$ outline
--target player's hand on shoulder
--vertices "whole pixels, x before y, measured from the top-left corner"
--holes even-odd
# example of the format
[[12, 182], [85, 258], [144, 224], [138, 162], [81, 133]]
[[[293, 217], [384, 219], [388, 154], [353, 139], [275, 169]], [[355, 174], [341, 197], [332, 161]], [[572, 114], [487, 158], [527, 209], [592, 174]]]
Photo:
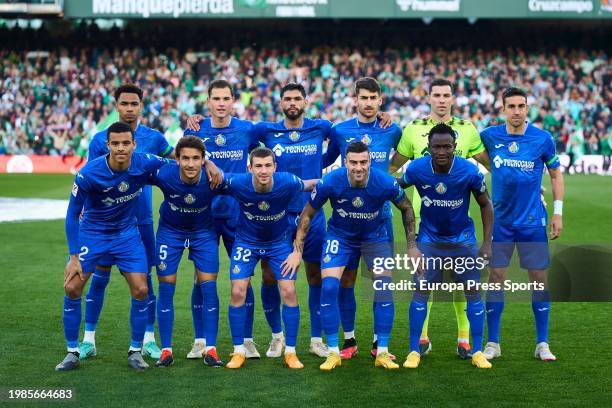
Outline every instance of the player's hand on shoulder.
[[205, 160], [204, 165], [206, 174], [209, 181], [211, 190], [215, 189], [221, 185], [223, 181], [223, 172], [210, 160]]
[[295, 274], [296, 274], [302, 259], [302, 256], [300, 252], [294, 250], [281, 264], [281, 276], [285, 277], [289, 277], [291, 280]]
[[393, 121], [391, 115], [387, 112], [378, 112], [378, 114], [379, 124], [381, 128], [385, 129], [389, 127], [393, 124]]
[[187, 120], [187, 129], [194, 131], [199, 131], [200, 129], [199, 123], [203, 120], [204, 120], [204, 116], [203, 116], [199, 114], [195, 114], [190, 116], [189, 116]]
[[78, 255], [71, 255], [65, 269], [64, 280], [64, 287], [77, 275], [82, 282], [84, 279], [82, 268]]
[[554, 214], [551, 221], [550, 226], [550, 239], [553, 240], [557, 239], [561, 234], [563, 226], [562, 217], [562, 216], [558, 214]]

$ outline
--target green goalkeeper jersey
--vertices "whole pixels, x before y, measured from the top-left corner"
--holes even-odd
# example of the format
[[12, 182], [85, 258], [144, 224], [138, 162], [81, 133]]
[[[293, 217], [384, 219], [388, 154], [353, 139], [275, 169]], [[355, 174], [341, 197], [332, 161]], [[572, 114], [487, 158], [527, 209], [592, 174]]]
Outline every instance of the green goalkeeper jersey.
[[[431, 128], [437, 124], [429, 117], [422, 119], [418, 119], [407, 125], [404, 129], [396, 151], [409, 159], [417, 159], [429, 154], [428, 147], [428, 134]], [[445, 123], [448, 125], [456, 132], [456, 139], [457, 147], [454, 155], [464, 158], [470, 158], [484, 151], [485, 149], [480, 137], [479, 133], [474, 125], [469, 121], [454, 117]], [[421, 201], [419, 195], [415, 188], [413, 196], [412, 202], [416, 217], [420, 219], [420, 211]]]

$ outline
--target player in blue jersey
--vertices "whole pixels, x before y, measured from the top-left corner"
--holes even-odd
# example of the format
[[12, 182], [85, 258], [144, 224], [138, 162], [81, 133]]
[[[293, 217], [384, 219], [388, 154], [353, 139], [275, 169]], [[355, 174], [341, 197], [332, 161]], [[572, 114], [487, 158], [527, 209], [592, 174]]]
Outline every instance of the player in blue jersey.
[[[283, 120], [276, 122], [261, 122], [255, 125], [254, 131], [260, 141], [274, 152], [278, 171], [291, 173], [302, 179], [320, 179], [322, 175], [322, 153], [324, 140], [328, 139], [332, 123], [326, 120], [305, 118], [304, 113], [307, 103], [306, 89], [300, 84], [288, 83], [282, 87], [280, 94], [280, 107], [285, 116]], [[321, 280], [320, 257], [323, 246], [325, 231], [325, 216], [322, 210], [316, 213], [306, 240], [303, 258], [309, 290], [308, 302], [310, 315], [310, 325], [311, 337], [309, 352], [320, 357], [326, 357], [328, 352], [327, 347], [323, 342], [320, 315], [320, 302]], [[281, 357], [284, 343], [280, 314], [280, 295], [275, 277], [268, 264], [262, 261], [263, 273], [261, 292], [262, 304], [268, 323], [272, 330], [272, 338], [266, 354], [269, 357]], [[295, 234], [300, 214], [309, 196], [308, 192], [294, 197], [288, 208], [292, 234]]]
[[501, 356], [499, 336], [501, 316], [504, 305], [503, 285], [510, 260], [516, 245], [522, 268], [528, 270], [529, 278], [536, 289], [532, 293], [532, 305], [536, 326], [536, 341], [535, 358], [548, 361], [557, 359], [548, 346], [548, 323], [550, 304], [547, 282], [547, 270], [549, 263], [548, 241], [546, 228], [548, 220], [546, 210], [540, 198], [541, 179], [545, 167], [548, 171], [551, 179], [554, 209], [550, 229], [550, 239], [559, 238], [562, 228], [562, 213], [564, 190], [563, 176], [552, 135], [526, 122], [528, 109], [526, 93], [518, 88], [508, 88], [503, 92], [502, 101], [507, 123], [485, 129], [481, 134], [481, 138], [491, 157], [492, 187], [492, 196], [494, 207], [493, 251], [491, 265], [490, 282], [499, 286], [487, 292], [487, 309], [488, 341], [483, 352], [489, 360]]
[[281, 265], [292, 251], [291, 247], [288, 208], [292, 200], [303, 191], [312, 190], [318, 179], [303, 181], [291, 173], [281, 172], [276, 173], [275, 154], [269, 149], [259, 147], [250, 153], [249, 174], [225, 174], [224, 192], [236, 198], [240, 206], [240, 216], [239, 221], [241, 228], [237, 230], [231, 256], [230, 273], [232, 291], [228, 312], [234, 350], [232, 357], [225, 367], [239, 369], [245, 363], [244, 334], [246, 314], [245, 305], [246, 293], [250, 279], [259, 260], [266, 260], [272, 269], [278, 282], [283, 302], [282, 317], [286, 333], [286, 343], [284, 361], [289, 368], [298, 369], [303, 367], [296, 354], [296, 346], [300, 312], [295, 289], [296, 270], [289, 274], [282, 273]]
[[[360, 140], [368, 146], [371, 157], [371, 166], [382, 171], [388, 172], [391, 153], [396, 149], [402, 134], [401, 128], [395, 124], [385, 128], [381, 127], [377, 116], [382, 103], [382, 91], [380, 85], [375, 79], [368, 77], [357, 79], [354, 86], [354, 103], [357, 109], [357, 117], [338, 124], [331, 129], [330, 140], [325, 158], [324, 166], [332, 164], [341, 153], [344, 162], [344, 153], [351, 142]], [[350, 359], [357, 354], [358, 348], [354, 333], [354, 327], [356, 315], [356, 300], [354, 290], [356, 279], [357, 264], [348, 266], [345, 272], [342, 276], [339, 297], [339, 304], [341, 321], [344, 332], [344, 343], [341, 349], [340, 356], [344, 359]], [[384, 207], [382, 216], [385, 221], [389, 242], [393, 243], [393, 225], [391, 205], [388, 201]], [[377, 351], [377, 333], [374, 333], [373, 347], [370, 354], [375, 358]], [[391, 358], [395, 360], [395, 356], [390, 354]]]
[[[241, 120], [231, 116], [234, 97], [232, 86], [227, 81], [218, 79], [211, 82], [208, 88], [207, 106], [211, 117], [205, 118], [200, 115], [194, 115], [188, 124], [185, 135], [196, 135], [204, 141], [207, 158], [214, 162], [224, 173], [243, 173], [247, 171], [247, 163], [249, 151], [260, 145], [252, 130], [254, 125], [249, 121]], [[239, 209], [238, 204], [232, 196], [222, 195], [214, 198], [213, 203], [213, 213], [217, 243], [222, 238], [228, 257], [231, 253], [238, 220]], [[200, 358], [205, 354], [206, 344], [204, 337], [204, 325], [209, 312], [203, 308], [203, 300], [199, 286], [195, 278], [192, 293], [192, 314], [194, 325], [195, 338], [192, 350], [188, 353], [187, 358]], [[247, 358], [259, 358], [260, 355], [253, 340], [254, 296], [252, 286], [248, 285], [246, 301], [247, 315], [245, 331], [245, 348]], [[209, 291], [212, 296], [213, 288], [216, 295], [216, 274], [213, 280], [209, 285]], [[211, 318], [218, 322], [218, 308]]]
[[149, 183], [154, 184], [162, 190], [164, 198], [160, 208], [160, 218], [156, 236], [157, 260], [156, 264], [159, 283], [158, 322], [162, 349], [161, 357], [156, 364], [159, 368], [173, 365], [174, 361], [172, 350], [172, 334], [174, 318], [174, 297], [178, 267], [184, 250], [189, 248], [189, 258], [193, 261], [199, 289], [204, 300], [206, 351], [204, 359], [205, 364], [216, 367], [224, 365], [216, 353], [216, 340], [218, 328], [218, 312], [219, 304], [216, 288], [216, 277], [219, 267], [217, 237], [212, 216], [212, 201], [218, 190], [211, 190], [208, 181], [202, 177], [202, 168], [205, 158], [205, 149], [202, 140], [195, 136], [186, 136], [179, 140], [175, 149], [178, 164], [169, 164], [161, 168], [149, 178]]
[[[125, 84], [117, 88], [114, 93], [116, 102], [115, 106], [119, 114], [120, 121], [129, 124], [134, 134], [136, 145], [135, 152], [154, 154], [162, 157], [173, 156], [172, 150], [165, 138], [159, 131], [149, 128], [139, 123], [140, 114], [143, 107], [142, 101], [143, 95], [142, 89], [135, 85]], [[156, 304], [156, 298], [150, 274], [151, 269], [155, 262], [155, 242], [152, 211], [152, 191], [150, 186], [145, 186], [143, 193], [138, 199], [138, 227], [146, 250], [149, 268], [148, 286], [149, 290], [149, 312], [144, 340], [143, 355], [158, 359], [161, 353], [155, 341], [154, 330]], [[79, 345], [80, 358], [85, 359], [96, 355], [95, 331], [104, 302], [105, 289], [108, 284], [110, 276], [110, 263], [101, 258], [91, 279], [91, 283], [86, 297], [85, 314], [85, 329], [83, 341]], [[107, 140], [107, 133], [105, 129], [93, 136], [89, 146], [88, 162], [108, 153]]]
[[[472, 364], [479, 368], [491, 368], [482, 351], [485, 310], [477, 284], [480, 280], [480, 273], [490, 258], [493, 221], [493, 207], [488, 195], [484, 178], [476, 166], [465, 159], [454, 155], [456, 147], [456, 134], [449, 125], [442, 123], [434, 126], [428, 134], [429, 155], [411, 162], [403, 176], [399, 181], [403, 189], [414, 185], [422, 200], [420, 225], [417, 244], [424, 257], [418, 269], [419, 273], [415, 276], [417, 287], [409, 309], [410, 323], [410, 351], [404, 364], [405, 368], [417, 368], [420, 362], [419, 341], [427, 314], [427, 303], [431, 290], [428, 285], [442, 282], [444, 268], [452, 263], [455, 268], [451, 271], [455, 281], [462, 284], [467, 302], [466, 310], [473, 341]], [[473, 220], [469, 216], [470, 195], [474, 196], [480, 207], [483, 226], [483, 245], [478, 249]]]
[[[148, 367], [141, 355], [144, 333], [147, 324], [148, 294], [146, 252], [137, 226], [138, 198], [142, 193], [149, 175], [167, 162], [154, 154], [132, 153], [136, 146], [133, 132], [129, 124], [118, 122], [110, 126], [107, 132], [109, 154], [88, 162], [75, 178], [66, 219], [66, 228], [70, 257], [65, 270], [64, 281], [65, 296], [63, 321], [68, 350], [68, 355], [55, 369], [61, 371], [77, 368], [79, 364], [78, 335], [81, 319], [81, 296], [84, 286], [102, 258], [119, 268], [129, 285], [132, 299], [130, 312], [131, 340], [128, 362], [132, 368], [143, 369]], [[81, 212], [84, 216], [79, 224]]]
[[[411, 204], [396, 180], [386, 172], [371, 167], [369, 147], [361, 141], [350, 143], [345, 153], [345, 166], [329, 173], [318, 183], [302, 213], [294, 244], [294, 251], [285, 263], [286, 270], [294, 271], [300, 263], [305, 239], [313, 216], [329, 199], [333, 212], [328, 224], [325, 247], [322, 253], [322, 274], [321, 317], [329, 348], [329, 354], [325, 362], [320, 366], [320, 370], [329, 371], [342, 364], [338, 344], [339, 311], [338, 296], [341, 277], [346, 269], [362, 256], [371, 272], [376, 260], [392, 258], [393, 251], [382, 212], [387, 201], [392, 201], [401, 211], [408, 247], [415, 248], [414, 215]], [[393, 298], [388, 285], [391, 281], [391, 271], [378, 271], [373, 277], [374, 296], [376, 307], [374, 311], [375, 331], [378, 335], [378, 347], [375, 365], [390, 369], [398, 369], [398, 365], [393, 362], [387, 349], [393, 322]]]

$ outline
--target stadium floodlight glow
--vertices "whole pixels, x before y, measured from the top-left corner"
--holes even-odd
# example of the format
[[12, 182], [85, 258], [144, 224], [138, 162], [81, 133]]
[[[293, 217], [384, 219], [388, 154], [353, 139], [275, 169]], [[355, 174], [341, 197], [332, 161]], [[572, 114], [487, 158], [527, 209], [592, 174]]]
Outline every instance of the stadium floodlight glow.
[[470, 25], [474, 25], [478, 20], [478, 18], [476, 17], [468, 17], [467, 20]]
[[435, 19], [432, 17], [423, 17], [422, 20], [424, 23], [424, 24], [428, 25], [432, 23], [431, 22]]

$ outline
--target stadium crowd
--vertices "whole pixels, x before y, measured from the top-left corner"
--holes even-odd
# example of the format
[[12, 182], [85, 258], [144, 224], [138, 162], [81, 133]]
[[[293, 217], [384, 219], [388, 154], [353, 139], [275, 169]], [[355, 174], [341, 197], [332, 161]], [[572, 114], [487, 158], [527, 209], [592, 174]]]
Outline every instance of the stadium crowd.
[[237, 89], [235, 115], [255, 121], [280, 119], [279, 92], [282, 84], [292, 80], [304, 84], [309, 92], [308, 116], [326, 118], [335, 122], [354, 115], [350, 87], [358, 77], [366, 75], [379, 79], [386, 97], [384, 108], [402, 126], [429, 113], [426, 95], [428, 84], [434, 77], [447, 77], [456, 84], [455, 115], [471, 119], [479, 130], [497, 122], [500, 115], [499, 90], [511, 85], [526, 89], [530, 96], [530, 120], [550, 131], [556, 139], [558, 152], [569, 152], [575, 159], [583, 154], [612, 154], [612, 65], [605, 51], [559, 49], [545, 53], [511, 49], [486, 50], [414, 48], [376, 50], [370, 49], [333, 48], [321, 46], [308, 51], [298, 48], [281, 48], [181, 51], [171, 48], [155, 51], [142, 48], [105, 50], [93, 48], [61, 49], [54, 51], [0, 51], [0, 68], [3, 76], [0, 85], [0, 154], [85, 154], [89, 135], [108, 119], [114, 108], [112, 90], [124, 82], [133, 82], [145, 89], [144, 124], [163, 131], [172, 144], [179, 135], [188, 115], [206, 112], [207, 83], [214, 78], [227, 78]]

